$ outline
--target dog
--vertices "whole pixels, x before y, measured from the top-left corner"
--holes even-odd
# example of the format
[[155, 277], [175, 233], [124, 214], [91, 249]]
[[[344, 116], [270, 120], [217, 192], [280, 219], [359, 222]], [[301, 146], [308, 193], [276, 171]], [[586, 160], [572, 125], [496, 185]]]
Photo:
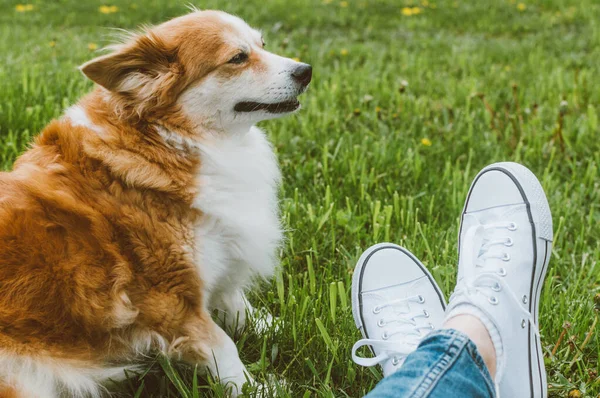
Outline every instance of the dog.
[[[246, 314], [254, 311], [243, 294], [255, 278], [267, 278], [273, 273], [282, 236], [278, 212], [278, 188], [281, 178], [273, 148], [255, 123], [293, 113], [301, 107], [297, 97], [307, 89], [312, 77], [312, 66], [267, 52], [260, 32], [249, 27], [242, 19], [219, 11], [196, 11], [129, 35], [110, 52], [80, 66], [82, 73], [97, 84], [95, 89], [51, 123], [35, 138], [33, 145], [16, 160], [12, 171], [0, 174], [0, 397], [100, 396], [103, 392], [103, 380], [117, 378], [142, 355], [157, 351], [205, 369], [231, 388], [232, 397], [241, 393], [241, 386], [250, 379], [227, 329], [244, 326]], [[213, 321], [212, 312], [223, 314]]]

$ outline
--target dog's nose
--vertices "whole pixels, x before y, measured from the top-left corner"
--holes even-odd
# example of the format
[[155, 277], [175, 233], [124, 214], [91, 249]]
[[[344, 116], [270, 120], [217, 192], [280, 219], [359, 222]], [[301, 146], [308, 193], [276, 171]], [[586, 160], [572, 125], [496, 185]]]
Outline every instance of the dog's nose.
[[300, 64], [292, 73], [292, 78], [303, 86], [307, 86], [310, 82], [312, 78], [312, 66], [308, 64]]

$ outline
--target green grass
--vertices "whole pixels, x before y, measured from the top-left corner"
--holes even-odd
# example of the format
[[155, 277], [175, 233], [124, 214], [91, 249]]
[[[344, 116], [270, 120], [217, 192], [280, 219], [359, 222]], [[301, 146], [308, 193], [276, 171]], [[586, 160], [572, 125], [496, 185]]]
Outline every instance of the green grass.
[[[455, 281], [458, 219], [470, 181], [482, 166], [502, 159], [523, 162], [538, 175], [547, 193], [554, 217], [555, 243], [541, 304], [541, 333], [552, 396], [562, 397], [575, 388], [588, 397], [599, 397], [600, 325], [584, 341], [599, 313], [594, 310], [594, 296], [600, 293], [600, 127], [600, 5], [594, 0], [530, 0], [522, 12], [514, 2], [499, 0], [455, 1], [430, 0], [419, 15], [403, 16], [401, 8], [420, 4], [409, 0], [348, 0], [346, 8], [337, 0], [325, 5], [321, 0], [272, 0], [233, 2], [210, 0], [193, 2], [201, 8], [220, 8], [237, 14], [263, 30], [270, 50], [314, 65], [314, 83], [303, 98], [304, 110], [290, 118], [263, 123], [276, 147], [285, 179], [281, 194], [281, 210], [288, 232], [278, 275], [251, 298], [258, 307], [267, 307], [285, 326], [261, 336], [249, 330], [236, 340], [243, 360], [260, 380], [273, 375], [288, 382], [288, 391], [272, 395], [300, 397], [357, 397], [372, 389], [380, 377], [378, 370], [358, 368], [350, 360], [350, 348], [359, 336], [353, 324], [349, 302], [352, 268], [363, 249], [386, 239], [407, 247], [423, 260], [448, 295]], [[112, 33], [108, 27], [133, 28], [142, 23], [157, 23], [186, 12], [185, 3], [165, 0], [111, 1], [119, 11], [106, 15], [98, 11], [101, 1], [35, 0], [33, 11], [17, 13], [14, 0], [0, 0], [0, 168], [7, 169], [40, 129], [91, 88], [75, 67], [94, 56], [87, 43], [108, 44]], [[223, 391], [194, 376], [194, 370], [159, 358], [148, 362], [148, 372], [114, 388], [119, 396], [195, 396], [194, 382], [200, 383], [200, 396], [223, 396]], [[559, 339], [566, 321], [571, 325], [554, 355], [550, 353]], [[432, 146], [421, 143], [427, 137]]]

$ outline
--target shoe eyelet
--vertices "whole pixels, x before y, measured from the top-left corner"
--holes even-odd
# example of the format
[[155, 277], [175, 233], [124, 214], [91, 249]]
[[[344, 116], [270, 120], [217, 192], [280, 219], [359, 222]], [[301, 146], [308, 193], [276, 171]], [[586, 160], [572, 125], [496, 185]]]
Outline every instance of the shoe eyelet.
[[375, 314], [379, 314], [381, 312], [381, 308], [377, 306], [373, 308], [373, 313]]
[[385, 326], [385, 324], [384, 319], [379, 319], [377, 323], [378, 326], [381, 327]]
[[505, 268], [501, 268], [497, 271], [498, 275], [499, 275], [503, 277], [507, 275], [507, 270], [506, 272]]
[[397, 366], [400, 362], [400, 359], [396, 357], [393, 357], [392, 362], [393, 366]]
[[494, 286], [491, 287], [493, 291], [498, 292], [502, 291], [501, 290], [501, 286], [500, 284], [496, 282]]
[[423, 315], [424, 313], [425, 318], [429, 318], [430, 316], [429, 312], [427, 310], [423, 310]]
[[526, 327], [526, 321], [524, 318], [521, 322], [521, 327], [524, 328]]
[[503, 253], [503, 255], [502, 260], [506, 262], [510, 261], [511, 257], [510, 258], [510, 254], [507, 253]]
[[419, 299], [418, 303], [422, 304], [425, 303], [425, 299], [422, 295], [418, 295], [418, 301]]
[[497, 305], [498, 303], [498, 299], [494, 296], [492, 296], [488, 298], [489, 303], [493, 305]]
[[387, 333], [387, 331], [384, 331], [382, 334], [382, 338], [383, 340], [387, 340], [389, 337]]
[[514, 242], [511, 237], [508, 237], [505, 243], [503, 244], [508, 247], [509, 247], [513, 246]]
[[524, 295], [522, 298], [522, 300], [523, 304], [527, 304], [528, 303], [528, 299], [527, 295]]
[[518, 225], [514, 222], [511, 222], [507, 228], [509, 229], [507, 230], [513, 231], [517, 230]]

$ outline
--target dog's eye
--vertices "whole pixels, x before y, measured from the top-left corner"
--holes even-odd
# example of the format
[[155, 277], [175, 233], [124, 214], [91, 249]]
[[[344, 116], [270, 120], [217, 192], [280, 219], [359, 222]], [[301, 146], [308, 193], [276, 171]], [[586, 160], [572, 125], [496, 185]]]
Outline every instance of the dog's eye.
[[228, 63], [235, 64], [241, 64], [247, 61], [248, 59], [248, 54], [242, 52], [240, 53], [239, 53], [229, 60]]
[[265, 48], [266, 46], [266, 41], [265, 43], [264, 39], [260, 39], [262, 40], [262, 47]]

